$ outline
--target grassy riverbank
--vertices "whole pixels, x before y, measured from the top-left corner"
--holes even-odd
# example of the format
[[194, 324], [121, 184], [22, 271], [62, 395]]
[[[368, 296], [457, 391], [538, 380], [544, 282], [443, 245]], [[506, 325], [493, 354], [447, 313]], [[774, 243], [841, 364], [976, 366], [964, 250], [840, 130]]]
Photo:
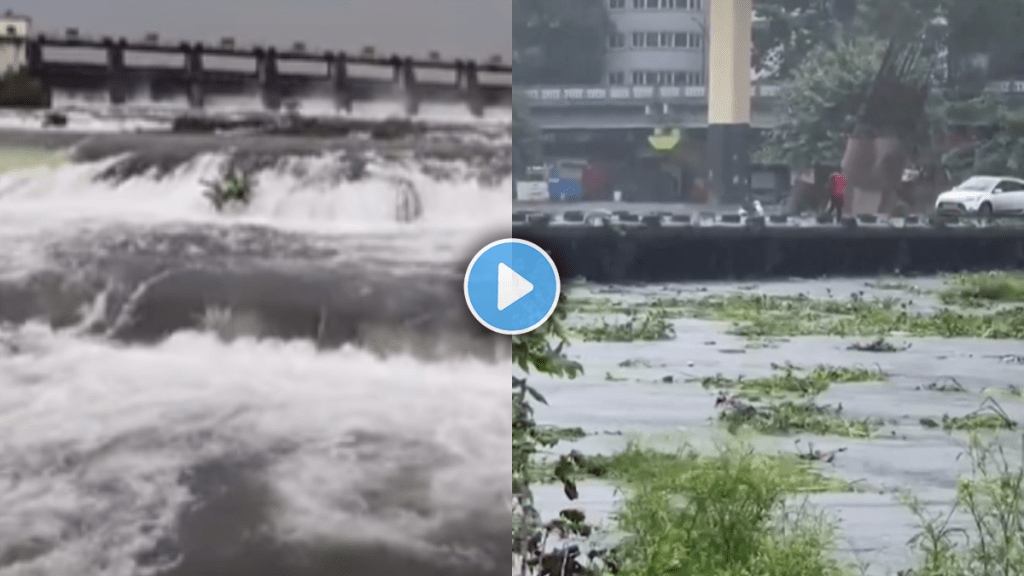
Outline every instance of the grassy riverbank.
[[[881, 494], [917, 517], [918, 535], [910, 544], [915, 560], [898, 568], [916, 576], [1002, 576], [1024, 574], [1024, 476], [1016, 434], [1021, 382], [987, 376], [980, 385], [957, 373], [913, 383], [904, 368], [927, 360], [900, 361], [937, 342], [1000, 341], [1024, 339], [1024, 275], [1002, 273], [951, 277], [925, 288], [901, 279], [875, 283], [849, 295], [772, 293], [753, 287], [693, 291], [693, 287], [576, 291], [565, 306], [569, 356], [593, 372], [576, 384], [539, 384], [541, 392], [553, 391], [551, 411], [573, 427], [549, 427], [546, 432], [568, 447], [542, 449], [532, 457], [535, 482], [572, 480], [572, 495], [595, 482], [615, 486], [622, 496], [614, 503], [615, 514], [599, 526], [622, 537], [599, 542], [608, 551], [580, 564], [593, 569], [565, 574], [609, 574], [608, 563], [624, 575], [788, 575], [897, 574], [897, 569], [878, 571], [839, 555], [842, 527], [834, 516], [808, 504], [805, 498], [858, 493]], [[845, 459], [865, 459], [869, 447], [916, 445], [927, 438], [940, 439], [968, 457], [949, 456], [950, 497], [940, 506], [920, 502], [915, 486], [852, 481]], [[712, 415], [711, 427], [735, 438], [712, 449], [672, 449], [636, 438], [614, 451], [615, 424], [576, 427], [583, 414], [614, 413], [656, 428], [671, 412], [644, 417], [611, 405], [566, 406], [565, 397], [586, 398], [586, 393], [570, 393], [574, 385], [590, 390], [589, 398], [614, 397], [621, 406], [636, 389], [631, 411], [678, 406], [680, 421], [703, 442], [691, 413]], [[801, 346], [834, 351], [797, 354], [797, 360], [757, 361]], [[566, 540], [586, 548], [596, 532], [569, 533]], [[889, 398], [878, 416], [868, 412], [878, 401], [852, 402], [856, 397]], [[917, 393], [930, 399], [921, 407], [900, 404]], [[708, 348], [720, 348], [733, 363], [706, 357]], [[765, 448], [778, 441], [798, 443], [798, 450]], [[834, 449], [815, 450], [814, 439]], [[906, 463], [887, 460], [886, 467], [897, 468]], [[708, 336], [706, 322], [722, 337]], [[938, 405], [949, 412], [926, 411]]]

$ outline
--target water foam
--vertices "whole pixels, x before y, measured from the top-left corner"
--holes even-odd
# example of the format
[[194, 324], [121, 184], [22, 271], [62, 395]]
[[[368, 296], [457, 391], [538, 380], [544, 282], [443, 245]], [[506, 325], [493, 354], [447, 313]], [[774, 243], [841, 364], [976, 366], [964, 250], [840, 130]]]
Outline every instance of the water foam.
[[[457, 173], [466, 170], [454, 162], [451, 167], [456, 173], [442, 183], [417, 170], [416, 163], [370, 162], [367, 177], [356, 181], [339, 181], [338, 169], [343, 160], [339, 154], [326, 153], [320, 156], [284, 159], [279, 166], [255, 173], [256, 192], [253, 202], [244, 210], [227, 215], [216, 212], [204, 197], [205, 182], [219, 179], [230, 157], [226, 154], [202, 155], [166, 175], [140, 174], [117, 183], [100, 177], [122, 159], [112, 158], [96, 162], [37, 167], [0, 174], [0, 220], [7, 226], [65, 226], [69, 222], [93, 221], [155, 223], [174, 221], [262, 225], [302, 230], [336, 232], [367, 232], [474, 229], [506, 225], [511, 208], [510, 182], [488, 188]], [[407, 224], [397, 222], [396, 210], [405, 188], [414, 188], [424, 207], [421, 220]]]
[[[417, 576], [502, 574], [506, 560], [511, 422], [507, 397], [508, 351], [501, 347], [501, 362], [444, 359], [427, 362], [402, 354], [393, 341], [410, 337], [407, 322], [389, 309], [395, 325], [368, 326], [377, 331], [362, 340], [380, 345], [318, 351], [310, 340], [255, 339], [245, 329], [232, 334], [233, 341], [211, 332], [182, 330], [151, 346], [126, 345], [79, 328], [57, 330], [37, 323], [0, 327], [0, 576], [206, 576], [212, 574], [320, 576], [339, 572], [324, 560], [320, 565], [294, 565], [295, 558], [329, 558], [350, 574], [416, 574]], [[335, 267], [353, 276], [361, 271], [343, 266], [337, 254], [362, 261], [380, 259], [399, 277], [411, 261], [452, 264], [475, 247], [479, 234], [507, 228], [512, 197], [507, 179], [499, 184], [482, 183], [466, 159], [428, 160], [410, 150], [366, 156], [368, 175], [353, 182], [340, 167], [346, 159], [341, 151], [316, 155], [282, 156], [256, 171], [256, 200], [238, 213], [217, 214], [203, 197], [203, 181], [219, 177], [235, 154], [227, 137], [220, 152], [200, 154], [168, 171], [136, 171], [120, 179], [109, 176], [123, 156], [81, 162], [28, 155], [30, 167], [5, 166], [0, 170], [0, 281], [16, 285], [51, 274], [60, 284], [117, 282], [117, 269], [210, 270], [212, 284], [181, 285], [186, 297], [202, 300], [228, 267], [272, 267], [294, 275], [297, 285], [324, 283], [320, 269]], [[396, 222], [395, 203], [404, 189], [414, 188], [423, 205], [422, 218], [408, 223]], [[389, 570], [364, 559], [414, 558]], [[265, 290], [265, 308], [280, 308], [285, 298]], [[433, 299], [393, 298], [435, 303], [461, 300], [460, 292]], [[0, 313], [17, 307], [0, 297]], [[288, 254], [304, 253], [302, 262], [286, 262]], [[205, 245], [213, 252], [192, 254], [187, 250]], [[30, 297], [49, 297], [27, 285]], [[353, 282], [390, 290], [386, 283]], [[225, 513], [222, 500], [236, 498]]]
[[262, 474], [275, 508], [273, 532], [282, 541], [382, 542], [428, 554], [449, 554], [434, 536], [444, 526], [477, 513], [473, 506], [505, 497], [510, 449], [508, 442], [507, 365], [466, 362], [426, 364], [395, 356], [386, 362], [357, 349], [320, 354], [308, 344], [240, 340], [228, 345], [202, 333], [182, 333], [154, 348], [120, 348], [31, 325], [6, 340], [21, 353], [0, 353], [0, 528], [0, 559], [31, 542], [40, 555], [0, 571], [3, 576], [26, 574], [84, 574], [126, 576], [137, 573], [134, 558], [174, 531], [175, 516], [190, 497], [178, 482], [184, 470], [208, 460], [258, 455], [271, 461]]

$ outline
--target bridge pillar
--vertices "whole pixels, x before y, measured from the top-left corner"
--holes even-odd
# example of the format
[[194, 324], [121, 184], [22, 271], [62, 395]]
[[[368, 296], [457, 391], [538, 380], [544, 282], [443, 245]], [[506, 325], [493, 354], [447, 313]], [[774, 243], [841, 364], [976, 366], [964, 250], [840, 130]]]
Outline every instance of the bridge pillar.
[[347, 87], [348, 82], [347, 73], [347, 55], [344, 53], [333, 54], [328, 56], [328, 75], [330, 79], [331, 89], [336, 110], [344, 110], [350, 114], [352, 110], [352, 104]]
[[750, 188], [751, 92], [750, 56], [752, 51], [752, 0], [715, 0], [708, 3], [709, 16], [708, 45], [708, 61], [715, 63], [708, 70], [708, 181], [712, 203], [739, 203], [745, 200]]
[[204, 48], [203, 44], [197, 43], [191, 46], [184, 46], [186, 78], [187, 84], [187, 96], [189, 107], [193, 109], [199, 109], [203, 108], [205, 100], [205, 92], [203, 83], [204, 79], [204, 64], [203, 60]]
[[127, 75], [125, 64], [125, 52], [127, 41], [123, 38], [116, 42], [109, 40], [105, 41], [107, 53], [107, 86], [110, 103], [116, 105], [123, 104], [127, 99], [128, 88]]
[[477, 117], [483, 116], [484, 111], [483, 100], [479, 82], [479, 75], [476, 62], [472, 60], [464, 63], [460, 62], [457, 74], [458, 81], [464, 82], [465, 99], [472, 114]]
[[276, 49], [271, 47], [264, 51], [258, 51], [256, 55], [257, 59], [257, 74], [261, 91], [262, 103], [266, 109], [275, 111], [279, 110], [282, 104], [282, 97], [279, 74]]
[[25, 45], [26, 67], [28, 74], [34, 77], [40, 76], [43, 71], [44, 66], [43, 55], [43, 39], [37, 40], [28, 40]]
[[400, 83], [404, 93], [406, 112], [409, 116], [418, 114], [420, 106], [420, 96], [416, 77], [415, 64], [412, 58], [406, 57], [401, 64], [401, 81]]

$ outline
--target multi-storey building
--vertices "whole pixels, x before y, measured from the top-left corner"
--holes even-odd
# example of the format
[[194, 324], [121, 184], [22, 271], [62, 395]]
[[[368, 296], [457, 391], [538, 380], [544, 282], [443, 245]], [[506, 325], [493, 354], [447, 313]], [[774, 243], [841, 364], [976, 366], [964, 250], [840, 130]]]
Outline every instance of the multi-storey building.
[[[31, 21], [28, 17], [20, 16], [8, 11], [0, 15], [0, 35], [9, 37], [24, 38], [30, 33]], [[0, 45], [0, 77], [20, 69], [25, 63], [25, 50], [23, 45], [15, 44]]]
[[613, 85], [652, 85], [705, 86], [707, 64], [706, 31], [706, 4], [712, 0], [605, 0], [615, 31], [609, 36], [606, 63], [606, 83]]

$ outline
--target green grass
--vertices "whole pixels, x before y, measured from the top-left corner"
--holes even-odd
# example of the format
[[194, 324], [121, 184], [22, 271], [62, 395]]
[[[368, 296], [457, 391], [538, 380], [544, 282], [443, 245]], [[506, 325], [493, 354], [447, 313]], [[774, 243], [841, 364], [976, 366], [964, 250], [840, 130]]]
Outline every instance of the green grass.
[[1024, 339], [1024, 306], [1012, 306], [990, 311], [966, 310], [948, 307], [932, 312], [913, 311], [908, 301], [895, 298], [869, 299], [854, 297], [847, 299], [814, 299], [805, 295], [787, 296], [771, 296], [755, 294], [730, 294], [691, 299], [653, 299], [641, 304], [616, 304], [604, 300], [576, 302], [574, 310], [580, 313], [627, 313], [641, 317], [652, 315], [664, 323], [670, 319], [685, 317], [730, 323], [729, 333], [751, 338], [822, 336], [880, 338], [896, 333], [920, 337], [1011, 339]]
[[618, 514], [618, 526], [630, 535], [625, 544], [615, 552], [623, 576], [839, 576], [852, 573], [832, 556], [836, 529], [829, 520], [808, 510], [787, 506], [786, 497], [795, 492], [825, 491], [806, 464], [787, 457], [764, 456], [742, 447], [726, 447], [710, 458], [687, 454], [673, 459], [662, 457], [651, 458], [649, 453], [634, 447], [620, 458], [625, 474], [634, 480], [627, 485], [624, 504]]
[[[612, 456], [591, 458], [601, 464], [600, 475], [622, 487], [624, 499], [615, 517], [617, 527], [628, 535], [610, 557], [622, 576], [849, 576], [859, 572], [835, 558], [837, 527], [834, 521], [807, 505], [794, 502], [793, 495], [853, 490], [850, 484], [824, 476], [816, 465], [789, 454], [762, 455], [741, 444], [728, 445], [707, 456], [685, 448], [674, 454], [649, 450], [632, 443], [625, 451]], [[1024, 455], [1012, 455], [997, 443], [985, 443], [974, 435], [967, 454], [972, 469], [959, 480], [954, 508], [937, 514], [908, 494], [901, 499], [919, 519], [919, 534], [909, 543], [921, 560], [913, 570], [901, 573], [917, 576], [1024, 576], [1024, 470], [1020, 463]], [[951, 527], [953, 511], [969, 519], [967, 531]]]
[[662, 311], [656, 309], [642, 311], [624, 310], [625, 320], [619, 321], [602, 320], [597, 323], [578, 326], [570, 330], [585, 341], [590, 342], [632, 342], [672, 340], [676, 335], [669, 315]]
[[737, 396], [753, 400], [759, 400], [766, 397], [776, 397], [794, 395], [804, 397], [818, 395], [828, 390], [833, 384], [874, 382], [880, 382], [887, 379], [887, 375], [878, 368], [852, 367], [840, 367], [820, 365], [809, 370], [805, 370], [790, 364], [772, 366], [774, 372], [771, 376], [758, 378], [745, 378], [741, 376], [735, 379], [726, 378], [720, 375], [704, 378], [700, 380], [703, 387], [708, 389], [727, 390]]
[[940, 297], [943, 302], [950, 305], [969, 306], [986, 306], [996, 303], [1024, 303], [1024, 273], [1016, 272], [994, 272], [985, 274], [967, 274], [954, 276], [947, 281], [947, 285], [940, 293]]

